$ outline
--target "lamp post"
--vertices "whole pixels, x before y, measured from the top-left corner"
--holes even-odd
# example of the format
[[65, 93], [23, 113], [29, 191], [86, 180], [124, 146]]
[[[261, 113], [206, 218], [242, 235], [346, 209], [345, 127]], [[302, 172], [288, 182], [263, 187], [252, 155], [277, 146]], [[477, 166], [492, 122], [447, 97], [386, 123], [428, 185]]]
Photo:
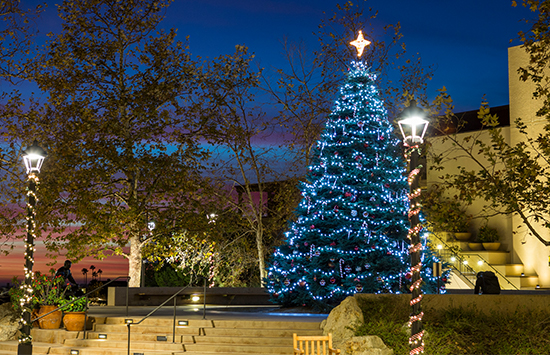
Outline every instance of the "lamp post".
[[27, 205], [27, 234], [25, 256], [24, 274], [25, 278], [23, 289], [23, 296], [20, 301], [22, 309], [21, 321], [22, 325], [18, 348], [18, 355], [32, 355], [32, 339], [30, 334], [31, 326], [30, 302], [32, 297], [33, 289], [32, 291], [33, 267], [34, 261], [33, 257], [34, 249], [34, 242], [36, 226], [35, 224], [36, 191], [39, 180], [37, 175], [40, 171], [43, 162], [46, 156], [46, 152], [35, 142], [23, 152], [23, 158], [27, 173], [28, 183], [29, 183], [27, 193], [28, 200]]
[[410, 354], [413, 355], [424, 352], [424, 343], [423, 338], [424, 332], [422, 322], [423, 313], [421, 307], [422, 294], [421, 287], [422, 279], [420, 274], [421, 268], [421, 255], [422, 245], [420, 237], [420, 231], [422, 227], [419, 218], [419, 213], [421, 208], [419, 200], [421, 189], [419, 186], [418, 176], [422, 167], [418, 163], [421, 144], [429, 122], [423, 118], [424, 114], [423, 110], [416, 106], [416, 101], [412, 100], [410, 105], [401, 114], [398, 121], [399, 127], [403, 136], [403, 143], [406, 149], [405, 155], [409, 164], [409, 170], [408, 181], [410, 189], [409, 198], [410, 206], [408, 216], [409, 214], [410, 228], [408, 234], [408, 238], [410, 241], [409, 251], [411, 263], [411, 283], [410, 290], [412, 294], [409, 325], [411, 328], [411, 335], [409, 339], [410, 349]]
[[[147, 261], [147, 260], [142, 257], [141, 260], [141, 272], [140, 287], [145, 287], [145, 265]], [[148, 235], [143, 237], [143, 244], [149, 238], [150, 238], [153, 232], [153, 231], [156, 227], [156, 223], [153, 221], [148, 221], [147, 223], [147, 227], [149, 232]]]

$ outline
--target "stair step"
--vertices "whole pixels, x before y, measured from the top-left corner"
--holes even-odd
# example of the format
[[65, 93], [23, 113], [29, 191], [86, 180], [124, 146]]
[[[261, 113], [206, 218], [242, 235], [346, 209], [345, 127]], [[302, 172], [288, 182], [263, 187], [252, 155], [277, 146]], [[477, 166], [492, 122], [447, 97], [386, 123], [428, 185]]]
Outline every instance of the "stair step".
[[[243, 335], [250, 337], [261, 337], [266, 335], [266, 329], [247, 329], [243, 328], [239, 329], [234, 328], [230, 329], [224, 328], [213, 328], [211, 329], [204, 329], [203, 335], [210, 336], [230, 336], [237, 337]], [[293, 328], [285, 329], [269, 329], [269, 336], [274, 337], [274, 336], [281, 337], [292, 337], [292, 333], [297, 333], [305, 335], [316, 335], [322, 333], [318, 323], [317, 329], [297, 329]]]
[[[236, 354], [255, 355], [292, 355], [292, 332], [307, 335], [322, 335], [319, 319], [302, 317], [298, 322], [287, 317], [281, 318], [267, 316], [261, 319], [240, 317], [236, 319], [204, 320], [188, 320], [188, 326], [177, 326], [175, 330], [176, 335], [172, 343], [173, 317], [151, 318], [141, 324], [131, 326], [131, 348], [129, 354], [158, 355], [185, 355], [189, 354], [204, 355], [232, 355]], [[94, 330], [86, 331], [86, 339], [83, 339], [83, 332], [69, 332], [62, 329], [51, 330], [33, 329], [34, 344], [33, 355], [70, 355], [72, 350], [78, 350], [78, 355], [128, 355], [128, 327], [123, 321], [128, 317], [112, 317], [95, 319]], [[18, 341], [0, 342], [0, 355], [16, 355]], [[157, 336], [165, 336], [167, 341], [158, 341]], [[106, 334], [107, 339], [99, 339], [99, 334]], [[36, 340], [47, 340], [46, 342]]]
[[[39, 342], [33, 341], [32, 355], [44, 354], [48, 354], [52, 348], [63, 348], [62, 344], [56, 344], [44, 342]], [[6, 353], [12, 355], [17, 353], [19, 343], [16, 339], [11, 341], [6, 341], [0, 342], [1, 346], [0, 347], [0, 354]]]
[[191, 352], [200, 353], [211, 352], [215, 353], [224, 352], [236, 354], [262, 353], [263, 354], [288, 354], [292, 353], [292, 344], [288, 345], [276, 346], [254, 345], [216, 344], [185, 344], [185, 353], [193, 353]]
[[[120, 348], [127, 349], [128, 345], [128, 341], [116, 340], [109, 340], [107, 341], [95, 339], [67, 339], [63, 345], [66, 347], [75, 348], [85, 347], [88, 348], [98, 348], [102, 347], [115, 348], [115, 349]], [[167, 341], [131, 341], [131, 348], [146, 350], [162, 350], [179, 351], [183, 349], [182, 343], [174, 343]]]
[[[122, 325], [126, 326], [126, 320], [131, 320], [135, 323], [132, 327], [147, 326], [173, 326], [173, 318], [161, 317], [151, 317], [144, 320], [139, 324], [135, 324], [140, 321], [144, 317], [108, 317], [103, 324], [115, 324]], [[192, 319], [188, 319], [184, 317], [176, 317], [176, 322], [181, 320], [183, 321], [187, 321], [189, 327], [213, 327], [213, 321], [200, 319], [201, 320]]]

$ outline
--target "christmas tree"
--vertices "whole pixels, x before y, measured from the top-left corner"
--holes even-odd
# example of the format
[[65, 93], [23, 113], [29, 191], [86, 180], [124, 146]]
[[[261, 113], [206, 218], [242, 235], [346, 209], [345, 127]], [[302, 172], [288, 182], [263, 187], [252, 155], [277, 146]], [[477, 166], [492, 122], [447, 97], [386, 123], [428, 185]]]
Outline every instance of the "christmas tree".
[[[316, 147], [315, 155], [301, 189], [303, 197], [296, 211], [297, 220], [291, 224], [286, 236], [285, 244], [275, 251], [268, 269], [267, 288], [275, 302], [286, 305], [335, 305], [348, 296], [357, 293], [408, 293], [410, 284], [409, 242], [407, 236], [409, 229], [408, 213], [409, 207], [407, 176], [401, 141], [395, 136], [375, 83], [376, 77], [362, 61], [356, 61], [351, 67]], [[432, 292], [437, 290], [437, 280], [430, 276], [433, 257], [431, 253], [423, 254], [423, 264], [431, 267], [423, 269], [423, 280]]]

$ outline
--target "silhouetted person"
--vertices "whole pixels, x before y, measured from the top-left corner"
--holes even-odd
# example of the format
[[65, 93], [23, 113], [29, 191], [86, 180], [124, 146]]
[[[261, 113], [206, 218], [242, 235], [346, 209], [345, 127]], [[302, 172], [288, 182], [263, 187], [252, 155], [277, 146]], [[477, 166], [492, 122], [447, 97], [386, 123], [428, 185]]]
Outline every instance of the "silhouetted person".
[[72, 286], [77, 286], [77, 284], [72, 275], [70, 269], [72, 265], [72, 263], [69, 259], [64, 262], [64, 266], [60, 267], [57, 271], [55, 275], [57, 278], [57, 276], [61, 276], [64, 278], [65, 282], [70, 282]]

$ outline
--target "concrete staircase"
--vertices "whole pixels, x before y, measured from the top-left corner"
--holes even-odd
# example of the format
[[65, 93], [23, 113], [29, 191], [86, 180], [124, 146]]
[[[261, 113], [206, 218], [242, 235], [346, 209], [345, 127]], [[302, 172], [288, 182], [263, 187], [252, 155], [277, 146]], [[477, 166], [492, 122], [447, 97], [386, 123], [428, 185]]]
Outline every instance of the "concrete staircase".
[[[107, 317], [105, 318], [96, 318], [92, 330], [86, 332], [86, 339], [83, 339], [83, 332], [69, 332], [63, 329], [51, 330], [33, 329], [33, 355], [45, 354], [74, 355], [141, 355], [214, 354], [218, 355], [241, 354], [252, 355], [269, 354], [277, 355], [292, 354], [292, 332], [304, 335], [321, 335], [320, 322], [314, 321], [275, 321], [244, 319], [197, 320], [191, 319], [177, 319], [187, 321], [187, 325], [176, 325], [174, 338], [173, 334], [173, 319], [166, 317], [150, 317], [140, 324], [131, 326], [130, 351], [128, 353], [128, 327], [124, 322], [129, 317]], [[17, 341], [0, 342], [0, 355], [17, 355]], [[133, 320], [138, 321], [141, 317]]]
[[[448, 255], [444, 256], [444, 260], [452, 264], [455, 269], [460, 271], [463, 277], [468, 278], [474, 285], [477, 272], [484, 271], [493, 271], [497, 275], [502, 290], [535, 290], [539, 282], [538, 275], [525, 273], [523, 264], [510, 264], [510, 253], [507, 251], [470, 250], [467, 242], [457, 241], [450, 238], [444, 240], [446, 247], [451, 246], [454, 250], [458, 250], [458, 254], [459, 258], [453, 258]], [[432, 241], [437, 247], [441, 239]], [[467, 281], [463, 284], [470, 286]]]

